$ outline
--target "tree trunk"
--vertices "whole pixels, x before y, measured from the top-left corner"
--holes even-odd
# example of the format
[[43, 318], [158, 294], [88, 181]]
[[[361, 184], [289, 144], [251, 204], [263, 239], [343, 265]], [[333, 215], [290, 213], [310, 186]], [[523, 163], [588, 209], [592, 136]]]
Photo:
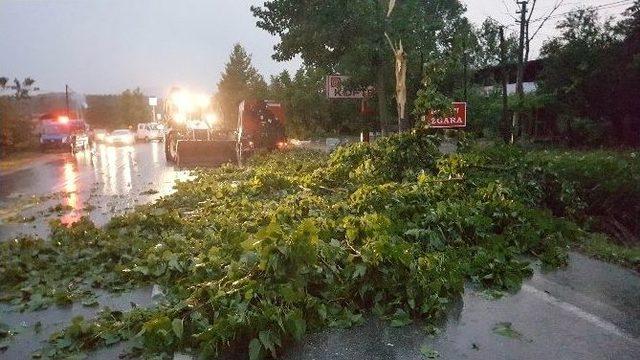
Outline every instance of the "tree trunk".
[[378, 113], [380, 125], [380, 131], [383, 135], [386, 131], [386, 126], [388, 122], [387, 103], [386, 96], [385, 87], [384, 65], [384, 61], [380, 61], [378, 65], [376, 85], [376, 91], [378, 103]]

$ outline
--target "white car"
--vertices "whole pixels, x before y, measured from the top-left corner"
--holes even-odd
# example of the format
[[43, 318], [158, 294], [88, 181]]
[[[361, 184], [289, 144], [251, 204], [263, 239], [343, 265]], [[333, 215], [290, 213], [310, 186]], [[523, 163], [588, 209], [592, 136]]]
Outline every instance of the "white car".
[[112, 132], [106, 137], [106, 141], [108, 144], [119, 145], [129, 145], [134, 143], [134, 134], [130, 130], [126, 129], [119, 129]]
[[137, 125], [136, 138], [138, 140], [145, 141], [160, 140], [164, 140], [164, 132], [161, 124], [157, 123], [140, 123]]

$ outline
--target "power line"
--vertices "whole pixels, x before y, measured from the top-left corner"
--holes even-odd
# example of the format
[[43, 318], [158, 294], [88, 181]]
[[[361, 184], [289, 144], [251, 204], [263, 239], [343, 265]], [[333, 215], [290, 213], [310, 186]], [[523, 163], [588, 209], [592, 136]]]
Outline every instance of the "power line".
[[[623, 6], [631, 5], [634, 0], [620, 0], [595, 6], [587, 7], [588, 9], [592, 9], [596, 11], [606, 10]], [[546, 19], [553, 19], [564, 16], [576, 11], [576, 9], [571, 10], [549, 16], [545, 16], [530, 20], [530, 23], [540, 22]], [[509, 24], [505, 25], [492, 18], [493, 20], [498, 22], [500, 25], [506, 29], [511, 28], [518, 27], [518, 24]]]
[[[588, 7], [588, 9], [592, 9], [597, 11], [611, 9], [616, 7], [629, 5], [633, 3], [633, 0], [622, 0], [614, 2], [598, 5], [599, 6]], [[568, 11], [561, 13], [555, 14], [547, 17], [547, 16], [537, 18], [530, 21], [530, 23], [538, 22], [543, 21], [546, 19], [552, 19], [564, 16], [571, 13], [576, 9]]]

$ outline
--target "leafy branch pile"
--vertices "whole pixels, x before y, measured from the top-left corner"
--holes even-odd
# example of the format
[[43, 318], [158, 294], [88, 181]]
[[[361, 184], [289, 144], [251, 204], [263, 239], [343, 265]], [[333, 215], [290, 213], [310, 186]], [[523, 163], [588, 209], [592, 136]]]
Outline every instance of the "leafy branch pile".
[[159, 306], [122, 313], [104, 308], [92, 322], [76, 318], [67, 329], [53, 335], [46, 356], [61, 357], [128, 340], [130, 354], [170, 356], [174, 351], [192, 352], [208, 358], [229, 351], [246, 352], [251, 359], [277, 355], [288, 341], [300, 339], [305, 333], [328, 326], [347, 327], [360, 323], [368, 311], [390, 321], [391, 326], [407, 325], [417, 318], [433, 319], [444, 314], [450, 302], [461, 295], [465, 281], [494, 290], [515, 291], [531, 270], [522, 255], [537, 257], [547, 264], [557, 266], [566, 263], [566, 246], [585, 233], [566, 217], [584, 208], [570, 183], [560, 180], [557, 174], [527, 163], [514, 150], [494, 149], [475, 151], [464, 149], [458, 154], [441, 156], [438, 149], [441, 138], [417, 133], [392, 136], [370, 144], [357, 144], [337, 149], [330, 157], [310, 151], [295, 151], [259, 156], [245, 168], [227, 166], [214, 170], [198, 172], [196, 180], [178, 184], [175, 194], [112, 220], [105, 228], [97, 228], [85, 219], [70, 227], [54, 226], [50, 241], [26, 238], [0, 245], [0, 287], [4, 300], [33, 310], [89, 297], [93, 288], [118, 291], [148, 284], [161, 284], [167, 297]]

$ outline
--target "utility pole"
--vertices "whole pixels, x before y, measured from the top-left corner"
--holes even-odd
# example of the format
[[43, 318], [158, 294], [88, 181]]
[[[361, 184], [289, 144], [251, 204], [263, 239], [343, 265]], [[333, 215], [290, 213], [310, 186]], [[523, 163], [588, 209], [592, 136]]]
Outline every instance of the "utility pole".
[[506, 56], [506, 46], [504, 34], [504, 27], [500, 26], [499, 30], [500, 42], [500, 60], [502, 76], [501, 75], [502, 95], [502, 126], [501, 126], [503, 138], [507, 142], [507, 137], [510, 132], [506, 132], [509, 127], [508, 112], [508, 103], [507, 86], [509, 78], [509, 73], [507, 61]]
[[70, 118], [70, 114], [69, 99], [69, 87], [66, 83], [65, 88], [65, 94], [66, 110], [66, 114], [67, 118]]
[[[518, 108], [522, 105], [524, 98], [523, 80], [524, 72], [524, 52], [525, 42], [526, 24], [527, 20], [526, 16], [527, 12], [527, 6], [528, 2], [526, 1], [518, 1], [517, 4], [521, 6], [521, 10], [516, 13], [520, 15], [520, 20], [519, 22], [520, 26], [517, 73], [516, 86], [516, 93], [518, 100]], [[521, 109], [516, 109], [513, 115], [510, 143], [513, 144], [516, 130], [519, 125]]]
[[469, 34], [468, 35], [468, 31], [465, 35], [463, 42], [463, 93], [463, 97], [465, 102], [467, 101], [468, 83], [467, 77], [468, 75], [468, 69], [467, 48], [467, 38]]

